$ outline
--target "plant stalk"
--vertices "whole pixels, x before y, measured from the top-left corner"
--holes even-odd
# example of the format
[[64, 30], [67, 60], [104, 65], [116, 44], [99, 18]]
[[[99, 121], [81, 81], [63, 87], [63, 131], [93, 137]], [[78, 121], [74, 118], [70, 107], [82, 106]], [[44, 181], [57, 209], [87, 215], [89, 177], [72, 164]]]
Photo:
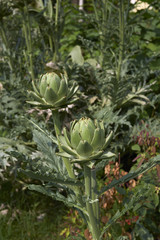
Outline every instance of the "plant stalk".
[[[61, 127], [60, 118], [58, 110], [53, 110], [52, 113], [54, 124], [55, 131], [57, 139], [58, 141], [60, 134], [61, 136]], [[73, 179], [77, 179], [76, 178], [74, 174], [72, 166], [68, 158], [62, 157], [63, 160], [68, 173], [69, 177]], [[81, 207], [84, 207], [84, 204], [82, 198], [82, 194], [78, 186], [76, 186], [72, 187], [72, 188], [75, 193], [77, 197], [78, 202], [80, 203]], [[60, 144], [59, 145], [59, 151], [62, 151]]]
[[1, 20], [0, 32], [4, 46], [4, 50], [6, 51], [8, 56], [7, 55], [8, 59], [8, 63], [11, 71], [13, 72], [14, 67], [12, 66], [14, 66], [11, 52], [8, 41], [5, 30], [4, 29], [3, 23]]
[[29, 71], [31, 75], [32, 80], [36, 79], [35, 78], [34, 74], [33, 61], [32, 44], [31, 31], [30, 20], [28, 11], [28, 7], [26, 3], [25, 2], [24, 12], [22, 13], [23, 23], [23, 28], [26, 44], [27, 50], [27, 54], [29, 57], [29, 64], [28, 62], [29, 67]]
[[117, 72], [117, 78], [118, 82], [120, 81], [121, 77], [121, 70], [123, 61], [124, 47], [124, 0], [120, 0], [119, 16], [119, 26], [120, 40], [119, 55], [118, 65]]
[[93, 202], [93, 207], [94, 215], [96, 218], [97, 224], [99, 228], [100, 226], [100, 218], [99, 205], [99, 201], [97, 191], [97, 187], [96, 174], [96, 170], [93, 168], [92, 167], [91, 174], [91, 198]]
[[[61, 136], [61, 129], [60, 118], [58, 110], [53, 110], [52, 112], [54, 124], [55, 131], [57, 139], [58, 141], [60, 134]], [[64, 162], [69, 175], [69, 177], [75, 179], [75, 176], [73, 172], [72, 166], [69, 160], [67, 159], [69, 158], [64, 158], [63, 156], [63, 160]], [[59, 144], [59, 148], [60, 152], [62, 150]]]
[[59, 15], [60, 1], [61, 0], [57, 0], [56, 2], [56, 6], [55, 21], [55, 33], [54, 44], [55, 50], [53, 58], [53, 59], [54, 64], [57, 60], [58, 59], [59, 61], [59, 45], [58, 32], [59, 28], [58, 30]]
[[92, 0], [92, 4], [94, 9], [95, 17], [97, 23], [99, 35], [100, 43], [100, 49], [101, 55], [100, 53], [101, 58], [100, 59], [100, 64], [102, 68], [105, 60], [104, 57], [105, 56], [104, 52], [105, 46], [106, 48], [105, 39], [107, 31], [107, 22], [108, 12], [107, 14], [108, 8], [108, 0], [102, 0], [101, 3], [102, 5], [101, 10], [101, 14], [102, 18], [99, 17], [97, 9], [98, 9], [96, 5], [95, 0]]
[[92, 185], [92, 176], [91, 171], [92, 171], [90, 167], [86, 165], [84, 165], [84, 173], [85, 189], [85, 193], [87, 198], [86, 203], [86, 208], [89, 215], [89, 220], [88, 225], [91, 226], [90, 229], [91, 232], [93, 237], [93, 240], [99, 240], [100, 238], [100, 230], [98, 225], [97, 222], [96, 216], [94, 214], [94, 208], [97, 209], [93, 206], [94, 204], [94, 200], [92, 200], [93, 195], [94, 197]]

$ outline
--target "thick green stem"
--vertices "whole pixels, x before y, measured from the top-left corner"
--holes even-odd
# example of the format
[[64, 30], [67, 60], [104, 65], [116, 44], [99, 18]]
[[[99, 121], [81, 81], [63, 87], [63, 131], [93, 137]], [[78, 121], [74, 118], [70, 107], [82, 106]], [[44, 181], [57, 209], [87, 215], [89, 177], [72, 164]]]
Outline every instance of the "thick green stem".
[[53, 110], [52, 113], [54, 124], [55, 131], [57, 138], [61, 135], [61, 127], [60, 118], [58, 110]]
[[51, 35], [48, 35], [49, 43], [52, 54], [54, 50], [53, 49], [53, 43]]
[[34, 74], [33, 61], [32, 44], [31, 31], [30, 16], [29, 18], [28, 8], [27, 4], [25, 4], [24, 11], [22, 14], [23, 22], [23, 29], [26, 43], [27, 49], [27, 56], [29, 56], [29, 62], [28, 60], [29, 64], [28, 64], [29, 66], [29, 71], [31, 75], [33, 81], [35, 78]]
[[[60, 118], [58, 110], [53, 110], [52, 112], [54, 124], [55, 131], [57, 139], [58, 141], [58, 138], [61, 134], [61, 125]], [[68, 173], [69, 177], [73, 179], [77, 179], [76, 178], [74, 174], [72, 166], [68, 158], [64, 158], [64, 157], [62, 158], [63, 160]], [[78, 202], [80, 203], [81, 207], [84, 207], [84, 204], [82, 198], [82, 194], [78, 186], [74, 186], [76, 187], [72, 187], [72, 188], [75, 193], [77, 197]], [[59, 150], [62, 151], [61, 146], [60, 148], [60, 143], [59, 145]]]
[[[58, 138], [61, 134], [61, 124], [58, 110], [53, 110], [52, 112], [54, 124], [55, 131], [57, 139], [58, 141]], [[67, 170], [70, 177], [75, 179], [75, 176], [73, 172], [72, 166], [68, 158], [63, 158], [63, 160], [65, 164]], [[62, 150], [59, 144], [59, 148], [60, 152]]]
[[92, 4], [94, 9], [95, 16], [98, 23], [99, 22], [99, 18], [98, 14], [97, 7], [94, 0], [92, 0]]
[[97, 191], [97, 186], [96, 175], [96, 171], [97, 170], [93, 169], [91, 171], [91, 198], [93, 202], [93, 207], [94, 215], [96, 218], [97, 224], [99, 227], [100, 222], [99, 207], [99, 201]]
[[101, 53], [100, 64], [103, 68], [104, 60], [105, 60], [104, 57], [105, 53], [104, 55], [104, 48], [106, 47], [105, 44], [105, 40], [107, 28], [107, 16], [108, 4], [108, 0], [102, 0], [101, 4], [102, 4], [101, 10], [101, 14], [102, 18], [100, 18], [98, 14], [98, 9], [97, 11], [98, 7], [96, 5], [95, 1], [93, 0], [92, 0], [92, 4], [94, 9], [95, 16], [97, 23], [99, 35], [100, 49]]
[[102, 0], [102, 21], [101, 26], [98, 27], [101, 27], [100, 43], [101, 49], [101, 64], [102, 68], [105, 60], [104, 58], [105, 54], [104, 52], [106, 47], [106, 42], [105, 40], [107, 32], [107, 17], [108, 17], [107, 15], [108, 11], [107, 13], [108, 9], [108, 0]]
[[55, 21], [55, 27], [57, 31], [58, 29], [58, 22], [59, 12], [60, 0], [57, 0], [56, 4], [56, 8]]
[[[58, 141], [58, 139], [61, 134], [61, 127], [60, 118], [58, 110], [53, 110], [52, 112], [54, 124], [55, 131], [57, 139]], [[69, 175], [71, 178], [75, 179], [75, 176], [73, 171], [72, 166], [68, 158], [63, 158], [63, 160], [64, 162]], [[60, 152], [62, 150], [60, 146], [60, 145], [59, 143], [59, 148]]]
[[[57, 139], [58, 141], [58, 139], [61, 134], [61, 126], [59, 114], [58, 110], [53, 110], [52, 112], [54, 124], [55, 131]], [[73, 172], [72, 166], [69, 160], [70, 159], [64, 158], [63, 159], [64, 162], [69, 175], [71, 178], [75, 179], [75, 176]], [[62, 150], [59, 144], [59, 148], [60, 152]]]
[[117, 72], [117, 79], [119, 83], [121, 76], [121, 71], [123, 59], [124, 47], [124, 0], [120, 0], [119, 16], [119, 23], [120, 39], [119, 55], [118, 65]]
[[86, 203], [86, 208], [89, 215], [89, 221], [88, 225], [92, 227], [90, 227], [91, 234], [92, 232], [93, 238], [95, 240], [99, 240], [100, 238], [100, 230], [98, 225], [97, 222], [96, 216], [94, 214], [94, 209], [93, 204], [94, 206], [94, 200], [92, 200], [92, 196], [94, 196], [93, 192], [92, 194], [93, 189], [91, 185], [92, 183], [91, 177], [92, 179], [91, 168], [89, 166], [85, 165], [84, 166], [84, 171], [85, 189], [85, 193], [87, 198]]
[[12, 72], [14, 68], [13, 66], [14, 66], [11, 52], [8, 41], [4, 28], [3, 23], [1, 20], [0, 32], [4, 46], [4, 50], [6, 51], [8, 56], [7, 55], [8, 59], [8, 63], [11, 70]]
[[54, 42], [55, 52], [53, 58], [53, 62], [56, 62], [58, 58], [59, 61], [59, 43], [58, 30], [59, 32], [58, 26], [59, 16], [60, 0], [57, 0], [56, 2], [56, 6], [55, 21], [55, 33]]

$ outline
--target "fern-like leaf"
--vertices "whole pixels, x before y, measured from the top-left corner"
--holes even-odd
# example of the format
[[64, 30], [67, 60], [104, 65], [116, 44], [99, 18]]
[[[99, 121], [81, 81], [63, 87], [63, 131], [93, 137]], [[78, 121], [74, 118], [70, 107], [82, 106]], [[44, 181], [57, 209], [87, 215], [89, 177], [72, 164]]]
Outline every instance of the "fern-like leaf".
[[81, 182], [68, 177], [67, 179], [64, 175], [63, 178], [61, 175], [55, 174], [49, 174], [47, 175], [41, 174], [38, 172], [34, 172], [30, 170], [20, 170], [29, 177], [45, 182], [50, 182], [57, 183], [62, 185], [71, 186], [83, 186]]
[[42, 185], [36, 185], [32, 184], [27, 187], [31, 190], [37, 191], [48, 196], [57, 200], [57, 201], [61, 201], [65, 204], [70, 207], [74, 207], [81, 211], [86, 215], [88, 216], [88, 215], [87, 211], [83, 208], [81, 206], [77, 205], [75, 198], [73, 198], [73, 194], [68, 194], [67, 197], [63, 196], [59, 191], [54, 192], [50, 189], [46, 187], [40, 186]]

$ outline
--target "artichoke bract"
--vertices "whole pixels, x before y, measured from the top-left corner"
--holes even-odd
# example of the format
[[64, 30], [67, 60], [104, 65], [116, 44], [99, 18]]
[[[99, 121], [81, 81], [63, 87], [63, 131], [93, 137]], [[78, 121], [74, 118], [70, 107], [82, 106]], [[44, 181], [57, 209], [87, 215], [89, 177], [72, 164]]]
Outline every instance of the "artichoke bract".
[[39, 85], [36, 87], [35, 83], [33, 81], [32, 83], [34, 91], [29, 91], [30, 95], [36, 100], [34, 101], [26, 101], [29, 103], [35, 105], [40, 108], [45, 109], [49, 108], [54, 109], [58, 109], [66, 106], [76, 101], [78, 99], [74, 96], [78, 89], [78, 87], [75, 83], [70, 90], [68, 86], [68, 81], [66, 76], [62, 74], [59, 75], [53, 72], [43, 74], [40, 80]]
[[106, 139], [105, 135], [105, 131], [103, 123], [96, 120], [94, 121], [89, 118], [83, 117], [78, 121], [76, 120], [71, 123], [70, 132], [68, 132], [64, 127], [63, 132], [64, 136], [60, 136], [59, 139], [60, 145], [63, 151], [63, 152], [58, 153], [58, 155], [72, 159], [71, 160], [71, 162], [87, 162], [93, 160], [94, 160], [105, 158], [112, 157], [115, 155], [114, 154], [110, 152], [106, 153], [104, 152], [105, 148], [109, 145], [113, 135], [112, 131]]

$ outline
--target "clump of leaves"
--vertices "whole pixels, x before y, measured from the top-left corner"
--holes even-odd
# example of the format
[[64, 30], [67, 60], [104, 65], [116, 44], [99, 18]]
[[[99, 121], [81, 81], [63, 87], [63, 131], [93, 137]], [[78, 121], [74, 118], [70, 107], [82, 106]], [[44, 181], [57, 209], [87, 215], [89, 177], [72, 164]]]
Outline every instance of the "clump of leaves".
[[[137, 164], [136, 164], [139, 168], [143, 163], [144, 162], [149, 161], [150, 158], [155, 156], [159, 155], [160, 151], [160, 132], [158, 132], [159, 122], [157, 121], [153, 121], [145, 122], [142, 120], [137, 128], [137, 133], [133, 136], [133, 140], [134, 144], [131, 149], [135, 151], [137, 155], [133, 160], [133, 162], [137, 162]], [[159, 178], [159, 182], [160, 180], [160, 166], [158, 165], [156, 166], [157, 170], [157, 174]], [[132, 130], [135, 131], [135, 130], [136, 129]]]
[[154, 168], [147, 173], [140, 177], [138, 181], [137, 185], [130, 193], [131, 195], [137, 193], [135, 192], [139, 192], [140, 196], [139, 202], [136, 203], [135, 206], [132, 211], [139, 217], [133, 228], [131, 230], [132, 239], [136, 238], [137, 239], [156, 239], [158, 238], [160, 233], [159, 228], [159, 221], [160, 213], [159, 208], [160, 204], [159, 191], [159, 186], [158, 179], [156, 173], [156, 168]]
[[[100, 203], [101, 207], [101, 211], [103, 212], [101, 220], [103, 224], [107, 223], [109, 221], [110, 215], [114, 214], [117, 208], [121, 208], [123, 204], [124, 200], [127, 195], [127, 189], [132, 190], [137, 184], [137, 180], [133, 179], [124, 184], [121, 184], [120, 187], [114, 187], [108, 190], [102, 195]], [[132, 228], [139, 217], [134, 215], [131, 211], [129, 215], [128, 211], [124, 216], [119, 219], [114, 226], [109, 229], [108, 236], [114, 235], [115, 238], [121, 235], [128, 236], [130, 240], [131, 235], [130, 231], [128, 227], [132, 225]], [[118, 179], [127, 174], [127, 172], [122, 169], [121, 170], [120, 164], [119, 162], [113, 163], [115, 162], [110, 162], [110, 163], [106, 165], [104, 170], [105, 176], [105, 184], [107, 185], [111, 183], [114, 179]], [[115, 230], [116, 227], [116, 232]]]
[[82, 220], [79, 215], [77, 210], [70, 209], [67, 214], [67, 215], [63, 217], [64, 221], [62, 225], [63, 225], [63, 228], [61, 232], [60, 231], [60, 236], [64, 238], [62, 239], [69, 239], [73, 237], [74, 237], [75, 240], [77, 238], [75, 237], [82, 236], [81, 233], [83, 232], [84, 224]]

